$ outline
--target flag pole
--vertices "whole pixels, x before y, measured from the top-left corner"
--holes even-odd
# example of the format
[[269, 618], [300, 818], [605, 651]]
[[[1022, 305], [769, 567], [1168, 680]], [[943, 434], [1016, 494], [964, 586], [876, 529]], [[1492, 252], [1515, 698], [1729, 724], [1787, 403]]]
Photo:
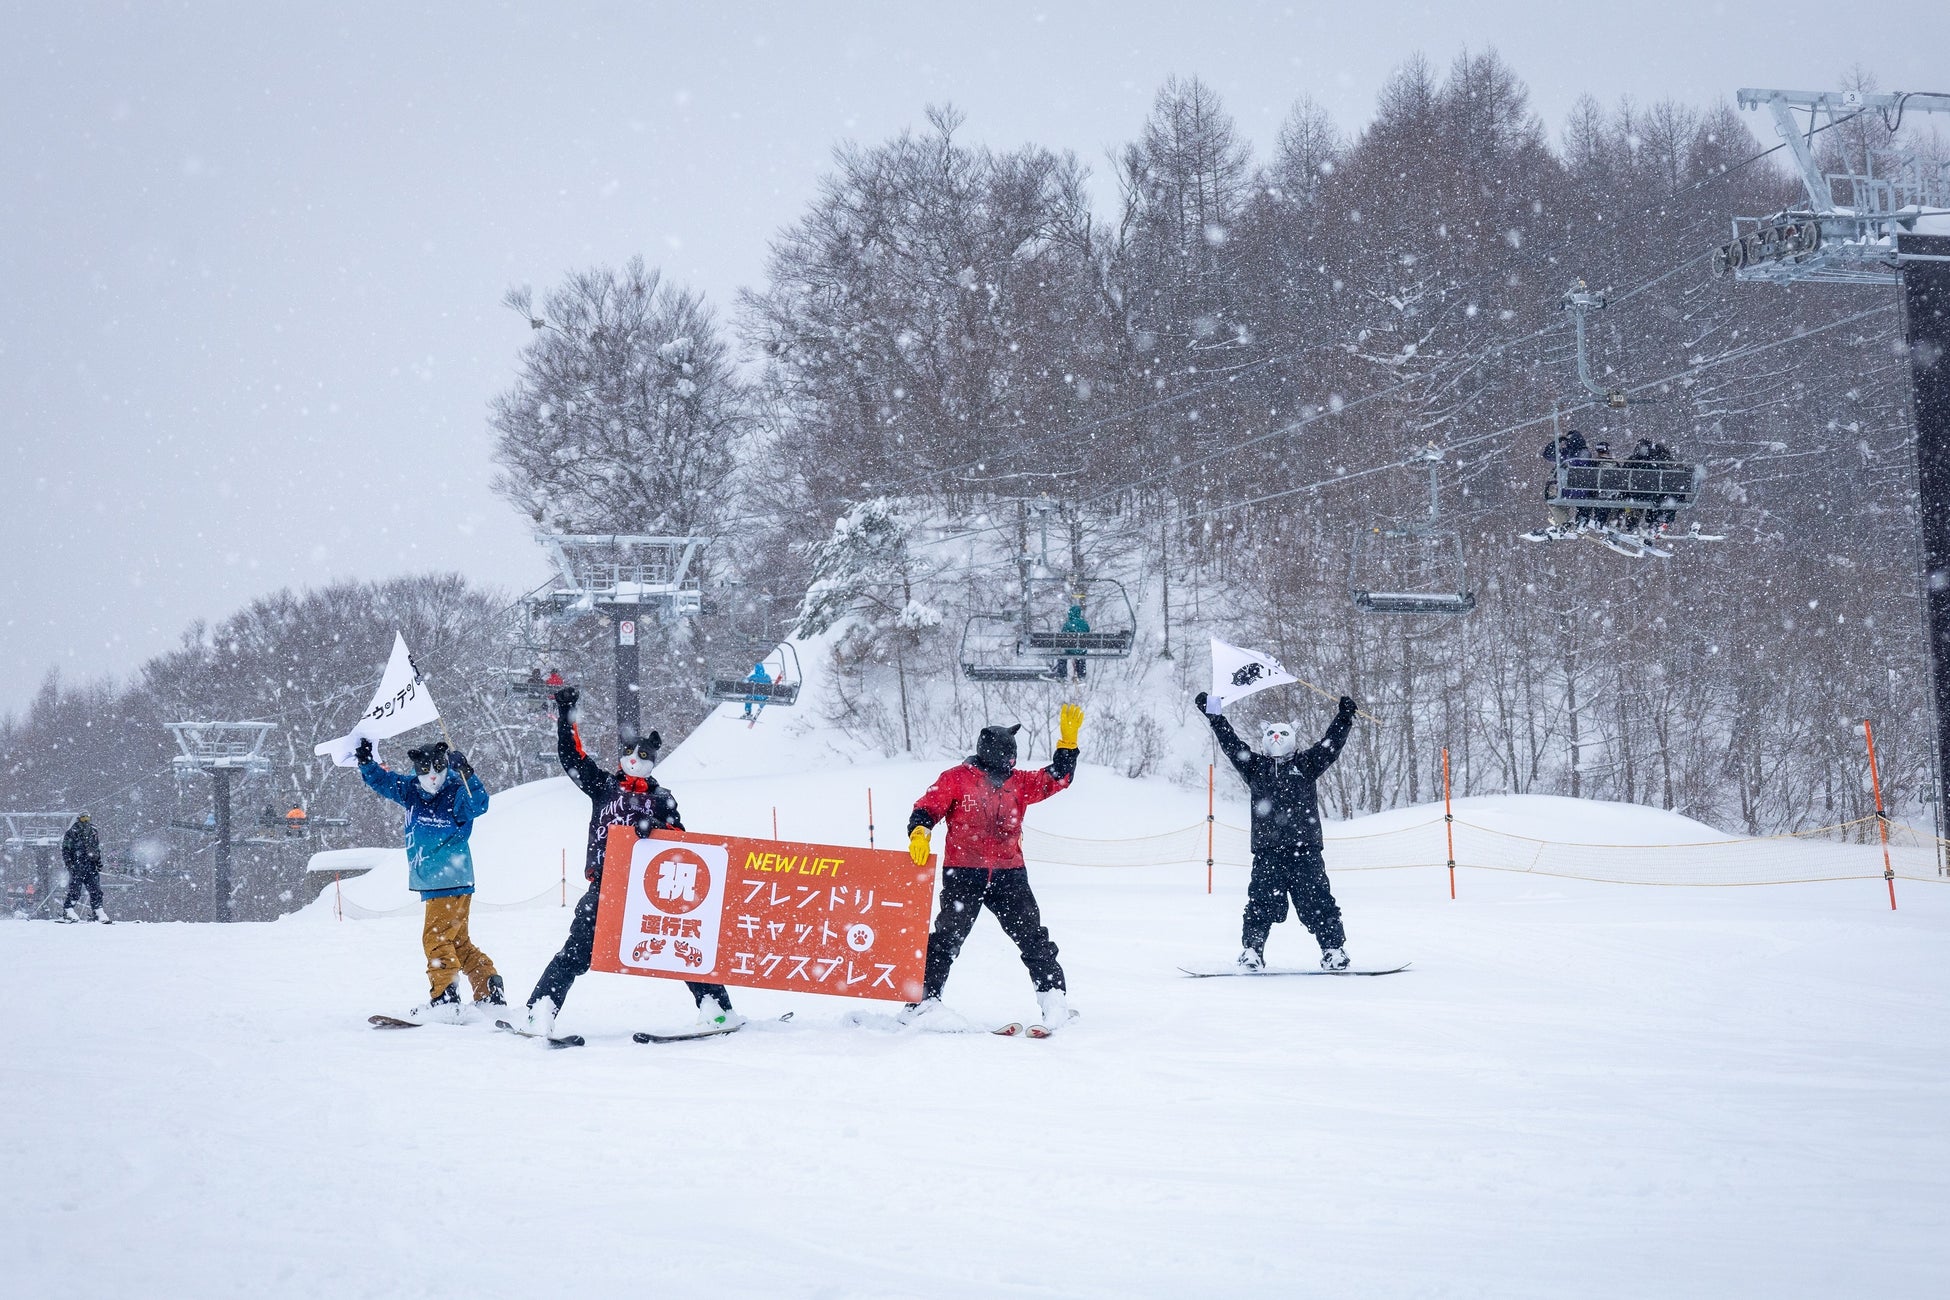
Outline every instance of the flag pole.
[[[1341, 697], [1296, 677], [1294, 682], [1323, 697], [1337, 702]], [[1362, 709], [1357, 705], [1355, 712], [1358, 716], [1365, 718], [1379, 725], [1382, 720]]]

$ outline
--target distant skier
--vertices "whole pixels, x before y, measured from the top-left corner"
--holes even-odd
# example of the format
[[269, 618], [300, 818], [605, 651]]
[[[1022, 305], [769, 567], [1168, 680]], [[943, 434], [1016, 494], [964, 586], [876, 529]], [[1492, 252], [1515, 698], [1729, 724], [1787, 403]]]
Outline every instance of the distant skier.
[[[658, 829], [684, 829], [674, 796], [651, 776], [662, 742], [656, 730], [624, 747], [616, 772], [606, 772], [584, 752], [577, 725], [579, 689], [567, 684], [555, 693], [557, 708], [557, 754], [564, 771], [591, 800], [592, 810], [587, 834], [584, 875], [590, 885], [577, 903], [563, 948], [550, 960], [528, 1001], [527, 1032], [548, 1037], [573, 982], [590, 969], [602, 881], [603, 859], [610, 826], [629, 825], [641, 836]], [[731, 1028], [742, 1022], [723, 984], [686, 982], [699, 1010], [699, 1024]]]
[[1243, 948], [1237, 963], [1246, 970], [1264, 969], [1264, 947], [1272, 925], [1285, 920], [1290, 895], [1295, 913], [1320, 945], [1323, 970], [1343, 970], [1349, 966], [1342, 917], [1326, 875], [1316, 781], [1336, 760], [1347, 739], [1357, 707], [1352, 698], [1340, 697], [1338, 712], [1321, 740], [1307, 751], [1296, 753], [1296, 727], [1289, 721], [1262, 724], [1262, 754], [1249, 747], [1221, 714], [1207, 712], [1207, 694], [1200, 692], [1194, 702], [1205, 713], [1222, 752], [1245, 781], [1252, 801], [1251, 842], [1253, 865], [1242, 929]]
[[[103, 894], [100, 879], [103, 861], [98, 834], [88, 813], [82, 812], [66, 831], [62, 839], [61, 852], [69, 877], [64, 903], [64, 921], [78, 922], [89, 919], [108, 924], [110, 919], [103, 905]], [[87, 918], [79, 913], [76, 908], [85, 889], [92, 910]]]
[[1028, 879], [1020, 839], [1025, 808], [1069, 787], [1074, 777], [1083, 709], [1066, 703], [1059, 712], [1059, 735], [1051, 763], [1041, 770], [1016, 769], [1018, 725], [985, 727], [979, 735], [975, 755], [939, 776], [916, 804], [908, 822], [911, 855], [918, 866], [927, 863], [931, 828], [946, 819], [940, 908], [928, 941], [922, 1002], [909, 1005], [902, 1018], [913, 1019], [935, 1011], [953, 963], [983, 906], [988, 907], [1017, 947], [1033, 981], [1045, 1026], [1058, 1027], [1073, 1016], [1067, 1005], [1065, 977]]
[[408, 887], [420, 893], [425, 909], [423, 940], [430, 991], [429, 1002], [410, 1011], [407, 1018], [462, 1023], [458, 978], [465, 974], [478, 1008], [505, 1007], [503, 982], [489, 957], [472, 942], [469, 927], [475, 872], [468, 843], [475, 821], [489, 810], [489, 793], [463, 753], [442, 742], [406, 751], [414, 776], [389, 771], [375, 759], [371, 740], [361, 738], [355, 753], [362, 779], [377, 794], [406, 808], [404, 834], [409, 866]]

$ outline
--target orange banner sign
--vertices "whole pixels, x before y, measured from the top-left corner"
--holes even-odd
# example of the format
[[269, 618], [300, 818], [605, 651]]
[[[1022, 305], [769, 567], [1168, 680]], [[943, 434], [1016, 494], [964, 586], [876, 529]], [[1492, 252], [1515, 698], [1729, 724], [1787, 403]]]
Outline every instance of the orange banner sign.
[[935, 864], [917, 868], [905, 852], [661, 831], [640, 839], [630, 827], [611, 827], [608, 834], [592, 964], [594, 970], [742, 986], [909, 1002], [921, 999]]

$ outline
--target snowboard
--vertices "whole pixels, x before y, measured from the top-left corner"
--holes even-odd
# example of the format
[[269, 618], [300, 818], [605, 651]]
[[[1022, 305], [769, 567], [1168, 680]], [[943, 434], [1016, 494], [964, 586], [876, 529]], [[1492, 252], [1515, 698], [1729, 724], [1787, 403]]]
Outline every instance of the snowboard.
[[541, 1038], [552, 1048], [581, 1047], [587, 1042], [582, 1035], [577, 1034], [550, 1036], [533, 1033], [506, 1020], [496, 1020], [495, 1028], [526, 1038]]
[[1317, 968], [1268, 968], [1255, 971], [1236, 967], [1197, 969], [1180, 967], [1181, 972], [1193, 978], [1297, 976], [1377, 976], [1398, 973], [1408, 970], [1412, 963], [1404, 963], [1393, 968], [1328, 970]]
[[[737, 1032], [753, 1022], [746, 1020], [735, 1025], [696, 1029], [667, 1034], [659, 1034], [641, 1030], [632, 1035], [633, 1041], [640, 1044], [669, 1043], [727, 1035]], [[783, 1023], [791, 1020], [794, 1013], [789, 1012], [775, 1019], [774, 1023]]]

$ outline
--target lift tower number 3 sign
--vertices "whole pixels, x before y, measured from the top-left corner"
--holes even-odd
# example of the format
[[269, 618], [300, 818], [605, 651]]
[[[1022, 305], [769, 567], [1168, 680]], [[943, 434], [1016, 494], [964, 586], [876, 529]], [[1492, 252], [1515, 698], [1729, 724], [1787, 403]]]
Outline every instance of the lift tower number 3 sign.
[[905, 852], [658, 831], [643, 839], [627, 826], [608, 830], [592, 967], [603, 971], [741, 986], [908, 1002], [921, 998], [935, 864], [918, 868]]

